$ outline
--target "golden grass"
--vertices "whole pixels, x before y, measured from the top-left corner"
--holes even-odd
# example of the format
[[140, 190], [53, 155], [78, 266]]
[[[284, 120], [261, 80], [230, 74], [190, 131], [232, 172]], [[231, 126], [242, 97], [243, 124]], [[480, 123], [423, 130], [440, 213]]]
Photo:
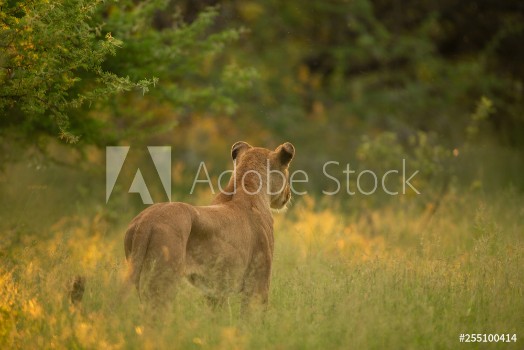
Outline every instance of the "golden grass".
[[[99, 349], [150, 348], [229, 349], [275, 348], [436, 349], [463, 348], [458, 339], [459, 333], [517, 333], [517, 343], [499, 344], [481, 344], [481, 348], [520, 349], [524, 334], [524, 302], [523, 243], [524, 201], [516, 193], [506, 192], [489, 198], [479, 194], [449, 194], [435, 216], [428, 221], [423, 211], [404, 203], [357, 214], [342, 206], [303, 197], [287, 212], [276, 216], [275, 228], [276, 244], [270, 307], [266, 314], [248, 319], [240, 318], [237, 298], [233, 297], [222, 311], [212, 312], [198, 292], [184, 285], [168, 317], [161, 325], [149, 326], [144, 322], [139, 301], [134, 292], [124, 305], [119, 305], [116, 295], [125, 267], [122, 248], [126, 217], [116, 223], [107, 220], [103, 210], [92, 215], [63, 217], [40, 234], [5, 229], [0, 270], [0, 348]], [[78, 274], [84, 275], [88, 281], [81, 306], [71, 306], [67, 293], [71, 278]]]

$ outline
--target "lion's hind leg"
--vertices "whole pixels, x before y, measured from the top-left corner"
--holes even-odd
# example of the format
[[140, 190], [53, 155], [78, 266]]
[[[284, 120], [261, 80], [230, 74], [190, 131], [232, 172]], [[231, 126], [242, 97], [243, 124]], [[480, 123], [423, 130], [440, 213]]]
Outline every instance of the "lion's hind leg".
[[182, 235], [177, 235], [161, 229], [155, 229], [151, 237], [151, 241], [147, 251], [145, 263], [140, 280], [140, 288], [139, 293], [144, 303], [148, 314], [156, 318], [169, 310], [171, 305], [175, 298], [177, 289], [184, 274], [185, 268], [185, 247], [186, 243]]

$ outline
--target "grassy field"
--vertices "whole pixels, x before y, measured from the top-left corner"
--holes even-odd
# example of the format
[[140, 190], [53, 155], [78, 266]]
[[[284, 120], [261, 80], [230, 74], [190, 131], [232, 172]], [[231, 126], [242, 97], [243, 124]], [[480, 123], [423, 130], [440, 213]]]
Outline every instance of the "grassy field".
[[[14, 225], [2, 231], [0, 277], [0, 348], [49, 348], [112, 349], [129, 348], [246, 349], [250, 348], [303, 349], [447, 349], [478, 348], [521, 349], [524, 339], [524, 249], [523, 240], [524, 200], [516, 191], [508, 190], [492, 196], [473, 190], [462, 193], [449, 191], [436, 214], [430, 218], [421, 210], [409, 205], [392, 205], [359, 216], [340, 206], [306, 197], [298, 198], [287, 213], [277, 214], [275, 226], [276, 248], [269, 310], [263, 315], [246, 320], [239, 316], [239, 301], [232, 297], [224, 310], [213, 313], [196, 290], [184, 285], [167, 319], [160, 326], [150, 327], [144, 323], [135, 291], [122, 306], [115, 298], [125, 267], [122, 248], [125, 225], [133, 213], [125, 213], [117, 222], [108, 220], [102, 211], [91, 214], [66, 216], [39, 231], [30, 225]], [[517, 334], [517, 343], [460, 344], [460, 333], [480, 333]], [[75, 274], [85, 275], [87, 280], [85, 295], [80, 307], [72, 307], [67, 296], [68, 285]]]

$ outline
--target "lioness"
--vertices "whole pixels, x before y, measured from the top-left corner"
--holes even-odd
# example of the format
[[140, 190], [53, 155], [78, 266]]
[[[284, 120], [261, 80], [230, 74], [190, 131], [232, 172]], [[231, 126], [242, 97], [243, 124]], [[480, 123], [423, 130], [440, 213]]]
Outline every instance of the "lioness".
[[155, 204], [143, 211], [134, 218], [127, 229], [124, 242], [126, 259], [129, 266], [129, 282], [135, 284], [141, 298], [154, 308], [162, 307], [170, 300], [178, 282], [184, 277], [203, 292], [214, 305], [219, 305], [232, 293], [242, 293], [243, 308], [255, 301], [267, 305], [274, 245], [272, 209], [283, 209], [291, 198], [288, 167], [295, 153], [294, 145], [286, 142], [273, 151], [263, 148], [253, 147], [245, 142], [237, 142], [232, 146], [231, 155], [236, 166], [233, 174], [225, 190], [218, 194], [210, 206], [198, 206], [177, 202]]

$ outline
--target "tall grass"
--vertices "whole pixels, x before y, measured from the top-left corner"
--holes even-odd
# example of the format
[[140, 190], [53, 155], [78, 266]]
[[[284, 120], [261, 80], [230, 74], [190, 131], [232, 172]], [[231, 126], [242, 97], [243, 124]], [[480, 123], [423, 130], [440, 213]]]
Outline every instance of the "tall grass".
[[[0, 348], [63, 348], [96, 349], [147, 348], [230, 349], [259, 348], [386, 349], [521, 348], [524, 340], [524, 295], [523, 246], [524, 199], [512, 190], [488, 196], [478, 192], [457, 193], [452, 191], [443, 201], [438, 211], [430, 220], [414, 207], [404, 206], [402, 210], [391, 206], [366, 213], [364, 220], [334, 204], [315, 202], [311, 197], [303, 197], [286, 213], [276, 215], [275, 232], [276, 244], [269, 311], [247, 319], [239, 316], [239, 298], [232, 297], [222, 310], [212, 312], [199, 292], [184, 284], [166, 320], [159, 325], [149, 326], [145, 323], [140, 304], [135, 292], [122, 304], [116, 296], [125, 267], [123, 255], [123, 234], [129, 213], [116, 222], [110, 220], [102, 213], [67, 216], [38, 232], [2, 228], [0, 283]], [[497, 344], [459, 344], [460, 333], [517, 333], [517, 343]], [[71, 306], [67, 292], [72, 276], [83, 274], [88, 282], [81, 306]]]

